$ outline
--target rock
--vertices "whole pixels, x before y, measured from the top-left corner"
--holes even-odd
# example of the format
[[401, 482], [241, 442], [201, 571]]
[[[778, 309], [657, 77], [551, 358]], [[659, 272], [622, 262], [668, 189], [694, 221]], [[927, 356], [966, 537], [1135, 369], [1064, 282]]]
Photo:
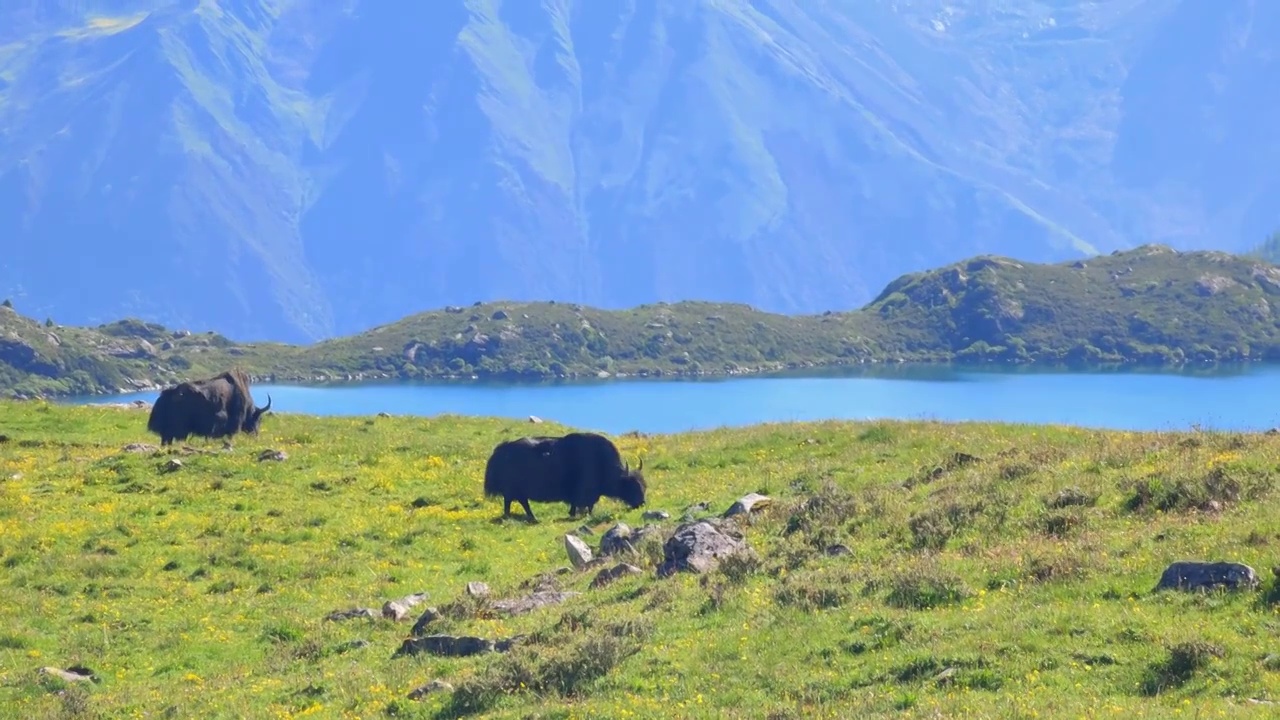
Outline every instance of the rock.
[[1237, 282], [1228, 277], [1205, 274], [1200, 277], [1195, 284], [1196, 292], [1203, 297], [1213, 296], [1218, 294], [1229, 288], [1238, 284]]
[[540, 424], [544, 421], [541, 418], [535, 415], [530, 415], [528, 418], [528, 422], [535, 424]]
[[398, 622], [407, 619], [409, 614], [410, 609], [422, 603], [427, 598], [427, 593], [423, 592], [409, 595], [399, 599], [386, 602], [382, 607], [382, 616]]
[[48, 666], [40, 668], [37, 672], [38, 675], [55, 677], [66, 682], [72, 683], [83, 682], [100, 682], [98, 676], [91, 670], [82, 666], [74, 666], [64, 669]]
[[1253, 589], [1257, 587], [1259, 582], [1255, 572], [1250, 566], [1238, 563], [1223, 562], [1179, 561], [1167, 566], [1154, 590], [1182, 590], [1186, 591], [1207, 590], [1222, 587], [1232, 590], [1244, 588]]
[[266, 449], [261, 452], [258, 457], [258, 462], [271, 461], [277, 461], [277, 462], [286, 460], [288, 456], [284, 451], [272, 449]]
[[128, 453], [153, 453], [159, 450], [157, 446], [145, 443], [130, 443], [122, 448], [122, 451]]
[[176, 458], [171, 458], [165, 463], [164, 470], [167, 472], [173, 472], [182, 468], [183, 464], [181, 460]]
[[1280, 435], [1280, 428], [1274, 427], [1265, 431], [1265, 435]]
[[631, 542], [633, 535], [632, 529], [624, 523], [617, 523], [602, 536], [600, 543], [600, 555], [604, 557], [620, 553], [635, 554], [635, 549]]
[[442, 680], [437, 679], [430, 682], [411, 691], [407, 697], [411, 700], [419, 700], [430, 694], [440, 692], [449, 692], [454, 689], [452, 685]]
[[491, 605], [493, 610], [511, 615], [517, 615], [524, 614], [549, 605], [559, 604], [581, 594], [577, 592], [540, 591], [521, 598], [495, 601]]
[[943, 670], [933, 677], [933, 681], [938, 684], [943, 685], [949, 684], [953, 682], [957, 673], [957, 669], [954, 667], [948, 667]]
[[643, 571], [638, 567], [625, 563], [620, 563], [612, 567], [601, 570], [595, 577], [590, 584], [590, 588], [595, 589], [606, 585], [624, 576], [629, 575], [639, 574]]
[[575, 532], [580, 535], [593, 535], [594, 531], [589, 525], [583, 524], [576, 529]]
[[374, 609], [361, 607], [332, 612], [324, 618], [324, 620], [334, 622], [363, 617], [363, 618], [374, 619], [378, 617], [378, 613]]
[[589, 546], [579, 538], [572, 534], [566, 534], [564, 537], [564, 543], [566, 551], [571, 562], [575, 568], [580, 569], [592, 562], [594, 558], [593, 554]]
[[441, 617], [439, 610], [434, 607], [429, 607], [424, 610], [415, 623], [411, 630], [411, 636], [421, 636], [425, 631], [428, 625]]
[[381, 412], [377, 413], [377, 418], [390, 418], [391, 416], [389, 413], [385, 412]]
[[701, 520], [681, 525], [664, 544], [664, 560], [658, 569], [658, 577], [666, 577], [683, 570], [703, 574], [714, 568], [722, 558], [742, 553], [755, 555], [753, 551], [738, 533], [720, 526], [712, 521]]
[[827, 547], [824, 552], [827, 556], [842, 556], [851, 555], [852, 553], [851, 549], [842, 544], [835, 544]]
[[505, 320], [510, 318], [509, 313], [504, 310], [500, 309], [491, 314], [490, 319], [493, 320]]
[[522, 636], [497, 641], [473, 636], [454, 636], [437, 634], [422, 637], [406, 639], [391, 657], [413, 656], [421, 654], [427, 654], [445, 657], [463, 657], [492, 652], [506, 652], [523, 640]]
[[661, 510], [651, 510], [643, 513], [642, 518], [647, 521], [661, 521], [669, 519], [671, 516], [667, 511]]
[[472, 581], [467, 583], [465, 591], [470, 596], [474, 598], [480, 598], [488, 596], [490, 593], [490, 588], [486, 583], [479, 581]]
[[762, 509], [771, 505], [773, 501], [769, 497], [755, 493], [750, 493], [737, 500], [722, 516], [726, 518], [742, 514], [749, 514], [758, 508]]

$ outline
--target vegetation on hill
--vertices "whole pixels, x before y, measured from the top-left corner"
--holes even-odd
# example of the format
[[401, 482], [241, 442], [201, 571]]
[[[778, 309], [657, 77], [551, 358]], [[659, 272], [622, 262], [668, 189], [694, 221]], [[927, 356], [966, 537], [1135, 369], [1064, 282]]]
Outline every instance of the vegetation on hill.
[[[499, 521], [501, 503], [481, 496], [483, 464], [494, 443], [527, 432], [527, 424], [484, 419], [268, 417], [261, 435], [160, 453], [143, 446], [145, 414], [122, 409], [2, 402], [0, 411], [0, 704], [22, 718], [170, 716], [215, 717], [715, 717], [744, 708], [770, 718], [853, 717], [1268, 717], [1280, 695], [1280, 588], [1271, 571], [1280, 537], [1274, 506], [1280, 437], [1265, 434], [1127, 433], [985, 424], [885, 423], [788, 424], [681, 435], [615, 438], [626, 458], [644, 457], [650, 502], [638, 511], [604, 499], [582, 532], [563, 507], [538, 506], [541, 522]], [[682, 516], [717, 516], [748, 491], [771, 496], [772, 505], [733, 521], [755, 553], [699, 575], [656, 576], [654, 567]], [[577, 531], [593, 548], [614, 522], [656, 527], [626, 559], [642, 571], [593, 588], [594, 570], [565, 572], [564, 533]], [[1255, 567], [1264, 583], [1256, 590], [1204, 594], [1152, 590], [1169, 562], [1190, 559], [1241, 561]], [[468, 657], [394, 656], [427, 605], [442, 616], [417, 632], [520, 641], [511, 650]], [[429, 595], [402, 623], [380, 617], [325, 621], [328, 614], [421, 592]], [[536, 585], [581, 594], [516, 617], [497, 612], [502, 600], [526, 596]], [[92, 670], [97, 682], [66, 682], [36, 670], [76, 666]], [[408, 694], [434, 679], [452, 685], [414, 701]], [[473, 580], [489, 584], [489, 598], [471, 599], [463, 589]], [[668, 510], [671, 520], [645, 521], [643, 511]], [[282, 460], [259, 460], [265, 449], [283, 450]]]
[[240, 366], [257, 377], [283, 381], [317, 381], [380, 378], [548, 378], [644, 375], [717, 375], [875, 362], [1177, 363], [1280, 359], [1280, 268], [1256, 258], [1213, 252], [1179, 252], [1151, 245], [1073, 263], [1037, 264], [986, 256], [894, 280], [869, 306], [850, 312], [797, 317], [765, 313], [743, 305], [701, 302], [646, 305], [616, 312], [554, 302], [484, 303], [423, 313], [355, 335], [303, 346], [268, 343], [237, 343], [213, 333], [195, 335], [129, 319], [90, 330], [40, 323], [0, 308], [0, 386], [18, 394], [86, 393], [145, 387]]
[[1280, 230], [1271, 234], [1249, 254], [1273, 264], [1280, 263]]

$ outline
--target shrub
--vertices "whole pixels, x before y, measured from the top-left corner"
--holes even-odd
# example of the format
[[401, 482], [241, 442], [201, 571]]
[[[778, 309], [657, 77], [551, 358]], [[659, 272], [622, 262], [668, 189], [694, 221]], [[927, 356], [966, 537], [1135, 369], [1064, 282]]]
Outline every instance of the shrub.
[[1149, 696], [1157, 695], [1166, 690], [1179, 687], [1187, 682], [1198, 672], [1209, 666], [1212, 661], [1225, 657], [1224, 650], [1218, 645], [1201, 641], [1192, 641], [1178, 644], [1169, 649], [1168, 658], [1151, 666], [1141, 686], [1142, 693]]
[[963, 581], [957, 576], [930, 565], [923, 565], [903, 571], [891, 578], [889, 585], [890, 589], [886, 601], [889, 605], [900, 608], [924, 610], [960, 602], [967, 598], [971, 593]]

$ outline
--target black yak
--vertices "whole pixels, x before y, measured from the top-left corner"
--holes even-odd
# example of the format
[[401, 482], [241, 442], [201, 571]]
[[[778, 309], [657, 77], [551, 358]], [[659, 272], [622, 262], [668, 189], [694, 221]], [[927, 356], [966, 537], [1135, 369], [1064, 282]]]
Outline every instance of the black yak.
[[645, 484], [642, 473], [643, 459], [635, 470], [624, 464], [616, 447], [607, 437], [593, 433], [571, 433], [561, 437], [536, 436], [505, 441], [496, 446], [486, 465], [484, 487], [485, 496], [502, 496], [504, 500], [503, 517], [510, 516], [512, 501], [520, 503], [529, 521], [537, 522], [528, 502], [565, 502], [569, 507], [569, 517], [576, 517], [579, 511], [589, 514], [602, 496], [618, 499], [634, 509], [645, 503]]
[[270, 394], [266, 406], [257, 409], [250, 393], [248, 376], [241, 370], [232, 370], [211, 378], [184, 382], [163, 390], [152, 407], [147, 426], [149, 431], [160, 436], [162, 445], [170, 445], [175, 439], [184, 440], [193, 435], [209, 438], [231, 437], [240, 432], [256, 435], [262, 415], [271, 408]]

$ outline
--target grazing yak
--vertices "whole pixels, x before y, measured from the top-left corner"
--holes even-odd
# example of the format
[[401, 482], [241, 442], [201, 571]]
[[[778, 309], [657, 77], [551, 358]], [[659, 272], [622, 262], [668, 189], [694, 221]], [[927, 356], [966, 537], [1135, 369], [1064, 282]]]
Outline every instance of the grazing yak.
[[607, 437], [594, 433], [571, 433], [561, 437], [537, 436], [505, 441], [495, 447], [486, 465], [484, 487], [485, 496], [502, 496], [504, 500], [503, 518], [510, 516], [513, 500], [522, 506], [529, 522], [537, 522], [528, 502], [565, 502], [569, 507], [569, 517], [576, 517], [580, 511], [588, 515], [602, 496], [618, 499], [634, 509], [645, 503], [645, 484], [642, 473], [643, 459], [635, 470], [624, 464], [616, 447]]
[[248, 376], [241, 370], [232, 370], [211, 378], [184, 382], [163, 390], [152, 407], [147, 427], [150, 432], [160, 436], [162, 445], [170, 445], [175, 439], [184, 440], [193, 435], [209, 438], [231, 437], [240, 432], [257, 434], [261, 417], [271, 408], [270, 394], [266, 406], [257, 409], [250, 393]]

